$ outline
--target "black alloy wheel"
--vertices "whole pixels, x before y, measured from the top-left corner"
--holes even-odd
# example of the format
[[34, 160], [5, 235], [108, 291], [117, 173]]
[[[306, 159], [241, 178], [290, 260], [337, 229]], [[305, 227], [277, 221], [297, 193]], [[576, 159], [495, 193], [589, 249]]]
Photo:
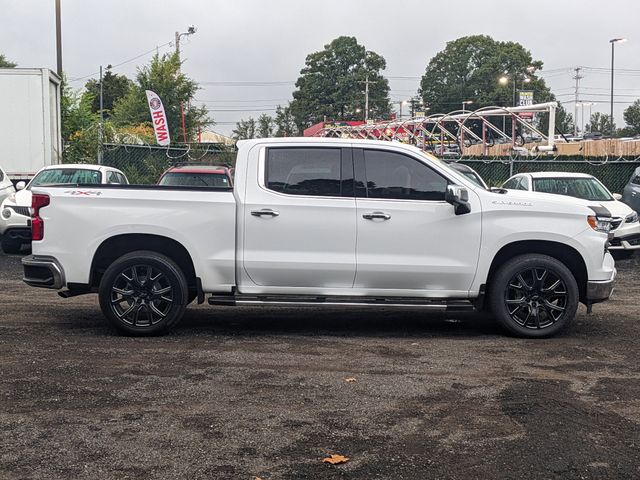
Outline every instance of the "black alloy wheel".
[[554, 335], [568, 326], [575, 317], [579, 301], [579, 293], [576, 278], [566, 265], [556, 258], [541, 254], [525, 254], [507, 260], [493, 275], [488, 285], [488, 293], [491, 310], [500, 324], [511, 333], [518, 336], [532, 338], [548, 337]]
[[99, 290], [100, 305], [103, 313], [109, 322], [121, 332], [130, 335], [156, 335], [165, 333], [180, 321], [189, 298], [189, 290], [185, 276], [177, 264], [164, 255], [150, 251], [136, 251], [125, 255], [113, 262], [106, 270], [101, 280]]

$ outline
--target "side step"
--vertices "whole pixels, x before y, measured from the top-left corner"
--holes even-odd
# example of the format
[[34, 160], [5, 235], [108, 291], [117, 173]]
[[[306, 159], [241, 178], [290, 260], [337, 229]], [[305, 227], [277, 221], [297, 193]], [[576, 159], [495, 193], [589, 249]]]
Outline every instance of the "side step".
[[296, 306], [361, 306], [420, 308], [427, 309], [453, 311], [470, 311], [474, 310], [473, 304], [467, 300], [432, 299], [396, 297], [398, 298], [360, 297], [341, 297], [336, 296], [330, 297], [308, 296], [266, 295], [231, 295], [219, 296], [213, 295], [207, 300], [210, 305], [230, 306], [257, 305]]

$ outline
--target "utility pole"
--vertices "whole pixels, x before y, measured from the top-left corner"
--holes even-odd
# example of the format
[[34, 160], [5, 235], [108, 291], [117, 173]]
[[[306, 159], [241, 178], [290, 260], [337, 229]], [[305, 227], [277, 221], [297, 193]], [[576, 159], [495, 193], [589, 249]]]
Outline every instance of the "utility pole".
[[62, 77], [63, 70], [62, 65], [62, 45], [61, 22], [61, 13], [60, 0], [55, 0], [56, 29], [56, 42], [57, 64], [57, 72], [58, 76]]
[[175, 34], [175, 51], [176, 55], [178, 58], [179, 61], [180, 57], [180, 33], [176, 31]]
[[365, 109], [364, 116], [365, 124], [368, 120], [369, 114], [369, 77], [367, 74], [365, 81]]
[[575, 87], [574, 113], [574, 136], [577, 136], [578, 128], [578, 114], [579, 92], [579, 82], [584, 77], [580, 75], [581, 67], [577, 67], [573, 70], [576, 72], [573, 78], [576, 82]]
[[102, 166], [103, 160], [103, 133], [104, 119], [104, 115], [103, 108], [104, 110], [103, 99], [103, 68], [101, 64], [100, 66], [99, 73], [100, 77], [99, 84], [99, 104], [100, 112], [99, 137], [98, 160], [98, 164]]

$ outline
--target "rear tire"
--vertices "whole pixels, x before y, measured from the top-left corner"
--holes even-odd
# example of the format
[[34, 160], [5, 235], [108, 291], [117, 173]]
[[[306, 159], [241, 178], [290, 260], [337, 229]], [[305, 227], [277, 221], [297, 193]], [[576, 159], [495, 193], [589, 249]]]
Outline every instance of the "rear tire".
[[6, 254], [15, 254], [20, 253], [22, 246], [22, 241], [19, 239], [13, 239], [6, 236], [2, 237], [1, 243], [2, 249]]
[[182, 317], [187, 304], [189, 291], [184, 274], [176, 263], [164, 255], [150, 251], [135, 251], [120, 257], [109, 266], [102, 277], [99, 288], [99, 299], [102, 312], [110, 323], [121, 333], [134, 336], [148, 336], [164, 334], [177, 324]]
[[576, 279], [568, 268], [560, 261], [550, 256], [539, 254], [531, 254], [514, 257], [501, 266], [495, 274], [490, 285], [490, 307], [497, 321], [508, 331], [517, 336], [529, 338], [550, 337], [565, 329], [575, 317], [579, 300], [579, 293]]

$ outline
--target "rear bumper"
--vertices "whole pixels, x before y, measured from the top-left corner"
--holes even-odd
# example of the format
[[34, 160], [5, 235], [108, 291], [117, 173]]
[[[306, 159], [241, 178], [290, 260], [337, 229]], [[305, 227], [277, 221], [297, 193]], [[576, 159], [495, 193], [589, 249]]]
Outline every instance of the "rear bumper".
[[586, 293], [587, 301], [591, 303], [596, 303], [608, 300], [613, 292], [616, 280], [617, 273], [614, 269], [611, 279], [603, 281], [588, 281], [587, 286], [587, 291]]
[[55, 289], [62, 289], [65, 285], [65, 277], [63, 268], [60, 264], [54, 257], [46, 256], [30, 255], [22, 259], [24, 274], [23, 281], [30, 286], [37, 287]]

